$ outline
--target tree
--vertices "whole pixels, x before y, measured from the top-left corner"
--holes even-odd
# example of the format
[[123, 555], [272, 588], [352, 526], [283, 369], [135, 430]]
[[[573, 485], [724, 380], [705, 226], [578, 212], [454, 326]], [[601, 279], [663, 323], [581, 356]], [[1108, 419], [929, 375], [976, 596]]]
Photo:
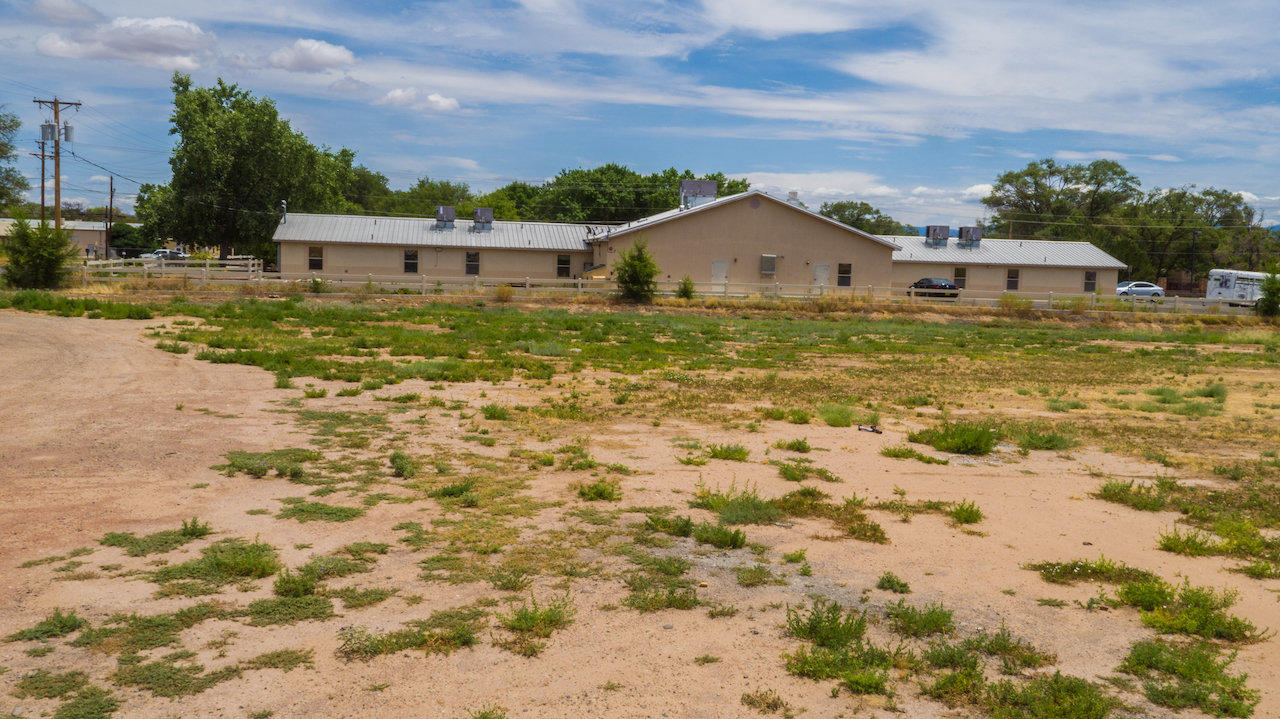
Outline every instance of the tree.
[[1255, 306], [1257, 313], [1261, 316], [1271, 318], [1280, 316], [1280, 266], [1273, 263], [1269, 269], [1269, 273], [1260, 286], [1260, 297]]
[[167, 192], [149, 187], [153, 199], [143, 223], [158, 222], [144, 233], [152, 238], [167, 235], [189, 246], [218, 246], [221, 258], [233, 253], [251, 253], [265, 258], [271, 251], [270, 238], [280, 218], [283, 201], [294, 211], [355, 212], [361, 208], [344, 197], [342, 181], [351, 176], [350, 156], [317, 148], [279, 116], [273, 100], [257, 97], [219, 79], [214, 87], [194, 88], [189, 75], [174, 73], [172, 85], [174, 101], [170, 132], [179, 138], [170, 162], [173, 174]]
[[24, 176], [14, 167], [8, 166], [17, 160], [18, 152], [14, 144], [14, 139], [21, 125], [18, 117], [14, 114], [0, 111], [0, 208], [16, 205], [23, 201], [23, 195], [29, 186]]
[[914, 235], [919, 233], [915, 227], [900, 223], [866, 202], [842, 201], [822, 203], [819, 214], [846, 225], [876, 235]]
[[615, 267], [615, 275], [621, 297], [625, 301], [644, 304], [651, 302], [656, 291], [655, 277], [659, 274], [659, 269], [651, 254], [647, 251], [647, 243], [639, 238], [630, 248], [622, 252]]
[[692, 299], [695, 295], [695, 285], [690, 276], [686, 274], [681, 280], [676, 291], [676, 296], [682, 299]]
[[0, 249], [8, 261], [3, 270], [3, 277], [10, 286], [41, 289], [59, 287], [67, 281], [73, 272], [72, 262], [77, 259], [78, 253], [71, 240], [68, 232], [57, 229], [47, 222], [42, 222], [33, 227], [25, 218], [18, 218], [0, 244]]
[[157, 238], [145, 235], [136, 227], [125, 222], [113, 222], [109, 234], [109, 241], [111, 249], [120, 250], [133, 249], [140, 253], [150, 251], [159, 248], [163, 243]]
[[982, 202], [995, 213], [988, 225], [988, 231], [998, 236], [1009, 234], [1025, 238], [1067, 239], [1089, 239], [1092, 230], [1118, 208], [1140, 196], [1140, 181], [1116, 161], [1098, 160], [1088, 164], [1060, 164], [1051, 158], [1029, 163], [1023, 170], [1002, 173]]

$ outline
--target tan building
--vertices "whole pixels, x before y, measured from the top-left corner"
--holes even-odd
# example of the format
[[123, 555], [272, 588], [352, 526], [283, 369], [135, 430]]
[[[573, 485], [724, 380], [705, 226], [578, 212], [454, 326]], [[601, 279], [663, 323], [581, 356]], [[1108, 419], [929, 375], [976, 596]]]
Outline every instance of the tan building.
[[1125, 264], [1088, 242], [981, 238], [975, 241], [966, 241], [944, 236], [932, 241], [924, 237], [892, 236], [888, 238], [901, 246], [893, 255], [893, 287], [904, 288], [923, 278], [941, 278], [953, 281], [960, 288], [981, 296], [1006, 292], [1114, 295], [1120, 269], [1127, 269]]
[[584, 225], [491, 220], [491, 214], [467, 220], [454, 219], [453, 208], [441, 208], [436, 219], [288, 213], [281, 221], [272, 238], [278, 245], [279, 269], [287, 277], [318, 275], [460, 278], [473, 277], [490, 280], [565, 279], [580, 278], [592, 255], [587, 239], [594, 228]]
[[[71, 220], [63, 220], [63, 229], [70, 234], [72, 242], [76, 247], [80, 259], [105, 259], [107, 231], [105, 222], [99, 221]], [[6, 235], [15, 220], [0, 218], [0, 236]], [[28, 221], [33, 226], [39, 223], [39, 217]], [[136, 228], [142, 225], [135, 223], [128, 223]], [[49, 224], [53, 225], [53, 220], [49, 219]]]
[[756, 190], [715, 199], [713, 184], [708, 195], [685, 195], [680, 208], [606, 230], [604, 234], [591, 240], [594, 265], [612, 275], [612, 268], [622, 253], [642, 239], [660, 270], [658, 281], [679, 281], [686, 275], [700, 285], [710, 285], [712, 291], [728, 286], [731, 291], [761, 291], [751, 285], [794, 287], [864, 287], [870, 284], [885, 285], [891, 272], [892, 254], [899, 247], [890, 240], [855, 229], [801, 207], [797, 202], [782, 200]]
[[330, 278], [457, 278], [510, 282], [583, 278], [610, 279], [623, 252], [644, 240], [660, 271], [657, 281], [670, 284], [689, 276], [702, 292], [806, 294], [814, 288], [833, 291], [902, 290], [923, 277], [950, 279], [977, 298], [1005, 293], [1112, 294], [1124, 264], [1087, 242], [981, 239], [977, 228], [962, 228], [966, 239], [949, 238], [949, 227], [932, 227], [932, 237], [878, 236], [843, 225], [800, 206], [794, 195], [786, 201], [756, 190], [717, 198], [715, 182], [683, 181], [678, 208], [622, 225], [606, 226], [493, 220], [490, 212], [481, 207], [471, 220], [455, 219], [453, 207], [439, 207], [435, 219], [288, 213], [274, 232], [280, 270], [287, 279], [318, 275]]

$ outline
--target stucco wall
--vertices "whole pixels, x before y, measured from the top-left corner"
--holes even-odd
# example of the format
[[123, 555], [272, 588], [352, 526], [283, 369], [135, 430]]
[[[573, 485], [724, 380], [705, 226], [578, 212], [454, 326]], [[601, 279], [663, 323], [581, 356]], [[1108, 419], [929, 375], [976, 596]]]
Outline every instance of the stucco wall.
[[[322, 244], [324, 252], [324, 268], [318, 274], [333, 275], [426, 276], [430, 277], [465, 278], [465, 249], [376, 245]], [[502, 250], [480, 249], [479, 277], [501, 279], [555, 279], [557, 275], [557, 256], [564, 253], [571, 256], [571, 277], [581, 277], [584, 264], [592, 255], [588, 252], [564, 252], [537, 250]], [[286, 274], [310, 274], [308, 258], [309, 243], [281, 242], [280, 247], [281, 270]], [[405, 273], [403, 264], [405, 249], [418, 249], [418, 273]]]
[[[893, 267], [893, 287], [904, 289], [912, 283], [926, 277], [954, 278], [954, 272], [957, 267], [965, 267], [967, 274], [965, 289], [985, 293], [1000, 293], [1006, 291], [1006, 275], [1011, 266], [993, 265], [964, 265], [896, 262]], [[1018, 292], [1084, 294], [1084, 275], [1086, 270], [1081, 268], [1018, 267], [1020, 279]], [[1118, 269], [1097, 269], [1097, 292], [1105, 296], [1114, 294], [1118, 278]]]
[[[815, 279], [815, 265], [826, 264], [830, 273], [826, 285], [836, 288], [839, 263], [852, 264], [852, 285], [883, 284], [891, 271], [892, 248], [811, 216], [789, 206], [766, 198], [750, 197], [698, 212], [596, 244], [595, 262], [613, 267], [621, 253], [643, 238], [660, 269], [658, 281], [679, 281], [686, 273], [696, 283], [713, 283], [713, 263], [718, 259], [726, 262], [728, 283], [812, 285]], [[761, 274], [762, 254], [777, 254], [775, 275]]]

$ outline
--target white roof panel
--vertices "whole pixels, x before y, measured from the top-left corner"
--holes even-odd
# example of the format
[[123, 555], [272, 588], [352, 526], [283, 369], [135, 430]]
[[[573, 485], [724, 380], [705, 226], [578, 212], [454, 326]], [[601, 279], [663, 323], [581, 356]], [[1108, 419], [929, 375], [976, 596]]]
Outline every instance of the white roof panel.
[[475, 231], [471, 220], [458, 219], [448, 229], [432, 218], [417, 218], [314, 214], [289, 212], [279, 224], [273, 235], [273, 242], [291, 242], [456, 247], [487, 249], [516, 249], [578, 251], [589, 251], [589, 231], [602, 233], [604, 229], [578, 224], [494, 220], [491, 230]]
[[954, 238], [949, 238], [946, 247], [925, 247], [923, 236], [890, 236], [886, 238], [902, 247], [893, 253], [893, 262], [977, 265], [1068, 267], [1115, 269], [1126, 269], [1126, 265], [1089, 242], [1078, 241], [1027, 240], [983, 238], [976, 248], [959, 247]]

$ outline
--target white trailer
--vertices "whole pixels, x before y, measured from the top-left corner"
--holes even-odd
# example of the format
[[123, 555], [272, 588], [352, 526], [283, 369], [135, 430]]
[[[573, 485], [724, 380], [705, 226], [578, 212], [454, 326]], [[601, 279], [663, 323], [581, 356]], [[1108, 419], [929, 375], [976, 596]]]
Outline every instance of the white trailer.
[[1212, 269], [1209, 274], [1205, 298], [1227, 301], [1231, 304], [1251, 305], [1257, 302], [1261, 295], [1261, 285], [1264, 279], [1268, 277], [1268, 273], [1223, 269]]

